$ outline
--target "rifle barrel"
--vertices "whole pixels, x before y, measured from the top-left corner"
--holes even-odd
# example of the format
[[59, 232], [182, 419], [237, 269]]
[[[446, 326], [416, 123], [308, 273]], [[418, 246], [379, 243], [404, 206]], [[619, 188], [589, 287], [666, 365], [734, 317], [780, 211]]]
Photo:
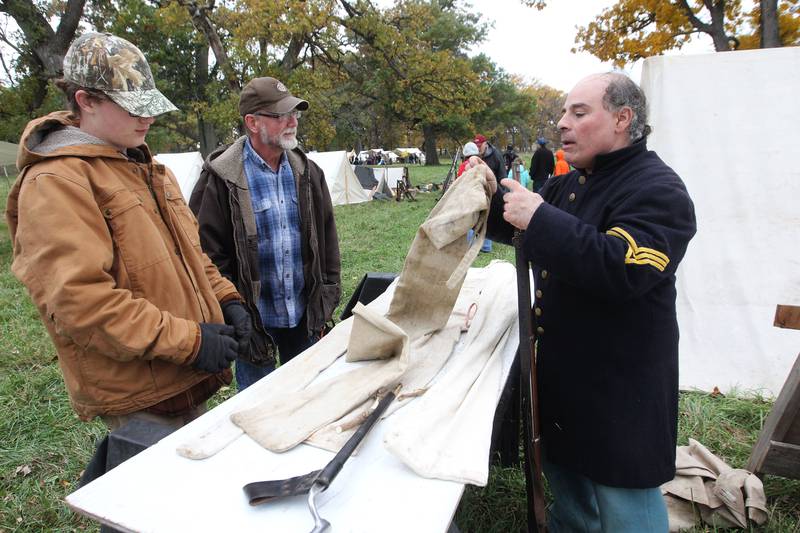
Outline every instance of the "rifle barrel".
[[538, 390], [536, 372], [534, 336], [532, 331], [531, 312], [531, 289], [529, 273], [529, 264], [522, 248], [524, 232], [516, 228], [513, 238], [517, 276], [518, 307], [520, 340], [519, 345], [520, 371], [523, 418], [525, 429], [525, 438], [524, 447], [526, 488], [528, 504], [528, 531], [543, 533], [547, 531], [546, 524], [544, 493], [541, 464], [540, 421], [538, 409]]

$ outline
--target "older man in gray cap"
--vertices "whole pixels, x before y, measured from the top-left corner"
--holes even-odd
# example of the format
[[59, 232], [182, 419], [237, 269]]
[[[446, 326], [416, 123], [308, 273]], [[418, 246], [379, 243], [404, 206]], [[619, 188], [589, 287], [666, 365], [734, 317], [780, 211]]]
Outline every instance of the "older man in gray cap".
[[276, 356], [284, 364], [319, 339], [340, 299], [340, 257], [332, 204], [323, 171], [299, 149], [296, 134], [301, 113], [309, 108], [308, 102], [293, 96], [284, 84], [275, 78], [261, 77], [248, 82], [240, 95], [239, 108], [247, 134], [210, 155], [191, 197], [190, 205], [199, 220], [202, 246], [222, 273], [236, 285], [253, 318], [253, 332], [248, 350], [237, 360], [235, 371], [240, 391], [275, 369]]

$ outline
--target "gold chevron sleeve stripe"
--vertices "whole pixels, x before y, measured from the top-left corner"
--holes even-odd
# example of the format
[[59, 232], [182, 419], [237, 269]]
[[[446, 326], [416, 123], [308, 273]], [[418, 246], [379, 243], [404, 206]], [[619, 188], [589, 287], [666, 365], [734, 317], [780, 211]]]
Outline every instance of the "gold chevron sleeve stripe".
[[669, 262], [667, 255], [655, 249], [644, 247], [639, 247], [631, 235], [626, 231], [619, 227], [615, 227], [608, 230], [607, 234], [620, 238], [628, 244], [628, 248], [625, 257], [625, 263], [629, 264], [650, 265], [662, 272], [664, 271]]

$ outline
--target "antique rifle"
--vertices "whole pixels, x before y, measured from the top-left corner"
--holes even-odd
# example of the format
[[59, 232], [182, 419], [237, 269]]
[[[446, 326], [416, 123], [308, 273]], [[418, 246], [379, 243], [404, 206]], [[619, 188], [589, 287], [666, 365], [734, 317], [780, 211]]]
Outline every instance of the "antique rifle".
[[447, 175], [445, 179], [442, 184], [442, 192], [439, 199], [444, 195], [449, 187], [457, 176], [456, 175], [460, 160], [461, 160], [461, 148], [459, 147], [456, 152], [451, 163], [451, 166]]
[[547, 531], [546, 525], [544, 491], [542, 478], [540, 421], [538, 406], [538, 392], [536, 371], [535, 348], [531, 317], [531, 289], [529, 273], [529, 263], [522, 248], [524, 232], [515, 228], [513, 239], [517, 280], [519, 327], [520, 340], [519, 345], [521, 392], [522, 400], [521, 405], [524, 430], [524, 450], [528, 524], [528, 533], [536, 532], [543, 533]]

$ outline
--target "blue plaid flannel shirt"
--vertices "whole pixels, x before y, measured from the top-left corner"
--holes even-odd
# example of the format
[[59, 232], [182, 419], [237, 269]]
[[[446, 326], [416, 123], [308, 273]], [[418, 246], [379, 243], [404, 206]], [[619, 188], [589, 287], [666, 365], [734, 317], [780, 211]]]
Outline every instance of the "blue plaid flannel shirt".
[[298, 325], [306, 308], [301, 244], [300, 221], [294, 175], [285, 153], [281, 156], [278, 172], [273, 171], [253, 149], [248, 138], [245, 143], [244, 154], [244, 170], [249, 186], [252, 205], [256, 221], [258, 236], [259, 271], [262, 284], [260, 297], [257, 304], [263, 325], [268, 328], [290, 328]]

